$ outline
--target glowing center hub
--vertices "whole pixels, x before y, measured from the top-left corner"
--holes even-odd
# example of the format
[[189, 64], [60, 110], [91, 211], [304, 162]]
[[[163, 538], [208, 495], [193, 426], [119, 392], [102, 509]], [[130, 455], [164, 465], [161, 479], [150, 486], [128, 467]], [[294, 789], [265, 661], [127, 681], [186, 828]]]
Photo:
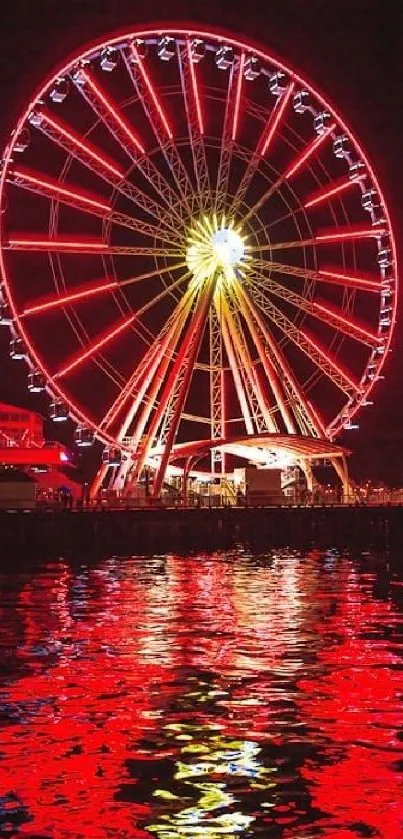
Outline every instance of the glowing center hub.
[[245, 251], [244, 243], [241, 238], [233, 229], [227, 228], [223, 228], [216, 231], [212, 237], [212, 246], [218, 262], [224, 266], [232, 266], [242, 261]]
[[223, 218], [219, 223], [214, 215], [211, 219], [206, 217], [196, 222], [189, 234], [186, 256], [187, 265], [193, 276], [192, 282], [202, 283], [209, 277], [218, 273], [226, 277], [226, 281], [234, 281], [235, 275], [234, 269], [238, 265], [243, 264], [242, 270], [246, 267], [244, 263], [246, 246], [244, 239], [238, 230], [234, 228], [231, 224], [227, 227]]

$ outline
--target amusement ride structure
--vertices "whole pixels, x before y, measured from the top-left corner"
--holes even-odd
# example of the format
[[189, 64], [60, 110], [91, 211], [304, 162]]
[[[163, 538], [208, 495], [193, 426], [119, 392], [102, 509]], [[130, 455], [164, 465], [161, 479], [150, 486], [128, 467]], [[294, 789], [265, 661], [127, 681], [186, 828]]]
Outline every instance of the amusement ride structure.
[[70, 415], [76, 422], [76, 441], [81, 447], [100, 439], [105, 448], [93, 492], [106, 485], [130, 494], [146, 470], [151, 477], [151, 494], [158, 498], [173, 476], [184, 473], [208, 480], [229, 477], [234, 464], [241, 461], [280, 468], [298, 464], [312, 487], [312, 463], [330, 460], [345, 487], [347, 480], [345, 450], [334, 442], [341, 430], [355, 427], [354, 416], [366, 404], [387, 356], [396, 314], [396, 252], [388, 212], [376, 175], [357, 139], [336, 111], [313, 86], [266, 51], [222, 32], [170, 25], [131, 32], [89, 47], [57, 71], [29, 103], [13, 131], [1, 163], [1, 321], [11, 327], [10, 356], [29, 361], [29, 389], [49, 392], [51, 418], [61, 422]]

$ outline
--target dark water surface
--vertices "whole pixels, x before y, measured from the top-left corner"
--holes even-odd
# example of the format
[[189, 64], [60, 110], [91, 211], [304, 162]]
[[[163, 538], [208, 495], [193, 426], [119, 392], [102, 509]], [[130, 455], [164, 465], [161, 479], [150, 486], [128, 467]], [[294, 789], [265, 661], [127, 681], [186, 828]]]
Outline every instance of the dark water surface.
[[73, 838], [124, 837], [170, 839], [273, 837], [292, 839], [376, 837], [402, 839], [403, 833], [403, 696], [403, 581], [382, 557], [344, 557], [333, 551], [302, 553], [284, 551], [253, 556], [242, 550], [217, 555], [140, 557], [81, 564], [64, 561], [17, 565], [1, 574], [0, 664], [0, 836]]

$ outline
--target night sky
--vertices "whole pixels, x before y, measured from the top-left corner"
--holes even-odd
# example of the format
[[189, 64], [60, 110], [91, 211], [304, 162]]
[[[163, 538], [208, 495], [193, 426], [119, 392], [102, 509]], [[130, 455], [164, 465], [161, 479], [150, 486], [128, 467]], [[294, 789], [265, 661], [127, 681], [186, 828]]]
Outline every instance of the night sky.
[[[45, 76], [61, 61], [91, 40], [138, 23], [184, 20], [215, 24], [256, 39], [316, 83], [341, 112], [362, 142], [376, 170], [390, 209], [399, 255], [402, 260], [403, 198], [402, 173], [403, 124], [403, 6], [391, 0], [246, 0], [205, 2], [137, 2], [125, 0], [0, 0], [0, 146], [4, 147], [11, 129], [26, 101]], [[401, 383], [403, 374], [402, 307], [398, 306], [398, 320], [390, 354], [383, 371], [386, 377], [373, 390], [374, 407], [363, 409], [359, 416], [359, 430], [346, 433], [340, 441], [355, 451], [350, 464], [353, 476], [359, 479], [370, 477], [403, 486], [403, 401], [401, 397]], [[9, 330], [0, 331], [0, 399], [46, 412], [46, 401], [27, 396], [25, 364], [7, 360]]]

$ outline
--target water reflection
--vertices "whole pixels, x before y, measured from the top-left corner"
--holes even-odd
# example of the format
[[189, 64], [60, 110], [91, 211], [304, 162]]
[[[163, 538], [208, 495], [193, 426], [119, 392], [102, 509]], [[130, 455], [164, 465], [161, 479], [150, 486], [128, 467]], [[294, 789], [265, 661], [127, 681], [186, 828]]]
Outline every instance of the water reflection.
[[355, 559], [330, 551], [305, 555], [285, 551], [257, 557], [241, 550], [216, 556], [131, 558], [78, 565], [62, 561], [8, 571], [1, 576], [0, 665], [0, 836], [102, 839], [109, 836], [166, 839], [260, 837], [355, 839], [366, 836], [401, 839], [403, 828], [402, 742], [398, 731], [402, 721], [402, 583], [380, 557], [375, 567], [371, 557]]

